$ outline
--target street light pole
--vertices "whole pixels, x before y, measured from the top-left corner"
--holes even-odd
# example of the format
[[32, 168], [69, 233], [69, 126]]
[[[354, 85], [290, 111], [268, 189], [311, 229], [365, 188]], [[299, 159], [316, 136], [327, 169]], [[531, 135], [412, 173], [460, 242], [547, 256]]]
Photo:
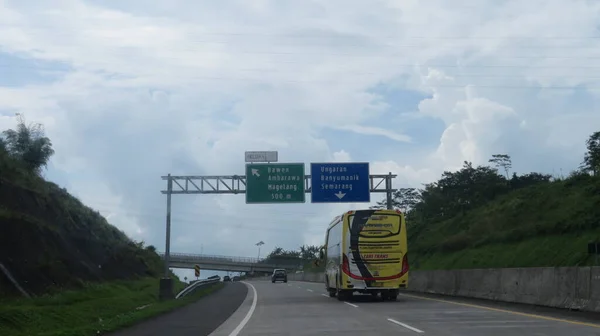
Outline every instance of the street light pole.
[[260, 259], [260, 250], [261, 246], [265, 244], [263, 241], [260, 241], [254, 245], [258, 246], [258, 250], [257, 263]]

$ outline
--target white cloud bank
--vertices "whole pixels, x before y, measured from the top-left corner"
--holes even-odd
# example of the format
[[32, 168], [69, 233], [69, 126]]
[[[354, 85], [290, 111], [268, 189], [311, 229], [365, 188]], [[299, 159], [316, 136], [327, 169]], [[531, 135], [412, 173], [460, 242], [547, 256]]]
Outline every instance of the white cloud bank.
[[[281, 162], [370, 161], [372, 173], [398, 173], [395, 186], [415, 186], [434, 180], [443, 170], [458, 168], [465, 159], [483, 164], [494, 153], [511, 153], [516, 169], [545, 171], [573, 168], [581, 159], [585, 138], [600, 126], [599, 98], [600, 80], [600, 33], [600, 3], [587, 1], [383, 1], [174, 1], [168, 2], [127, 1], [111, 4], [95, 1], [0, 1], [0, 127], [12, 127], [14, 112], [24, 113], [28, 119], [44, 123], [56, 149], [51, 174], [135, 239], [143, 239], [163, 249], [165, 198], [158, 191], [165, 188], [161, 174], [242, 174], [244, 150], [278, 150]], [[247, 206], [242, 196], [227, 195], [215, 196], [174, 196], [172, 251], [220, 254], [255, 256], [255, 241], [264, 240], [263, 252], [278, 246], [294, 248], [303, 243], [321, 243], [325, 226], [335, 214], [361, 204]], [[402, 93], [426, 95], [410, 107], [393, 97]], [[22, 84], [8, 84], [2, 73], [12, 69]], [[383, 86], [397, 90], [392, 94], [384, 94], [376, 88]], [[50, 74], [52, 79], [38, 80], [31, 74]]]

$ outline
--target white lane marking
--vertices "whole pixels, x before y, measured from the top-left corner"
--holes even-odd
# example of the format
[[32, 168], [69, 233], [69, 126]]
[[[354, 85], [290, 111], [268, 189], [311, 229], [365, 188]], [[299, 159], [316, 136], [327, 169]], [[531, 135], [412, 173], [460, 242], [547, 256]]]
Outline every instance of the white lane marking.
[[329, 297], [329, 296], [325, 294], [320, 294], [325, 297]]
[[307, 291], [312, 292], [314, 291], [311, 289], [307, 289]]
[[293, 284], [289, 284], [287, 285], [291, 287], [292, 285]]
[[230, 336], [237, 336], [243, 328], [248, 322], [252, 316], [256, 308], [257, 302], [257, 292], [255, 287], [251, 284], [247, 282], [243, 281], [241, 282], [245, 284], [248, 286], [250, 286], [253, 291], [253, 300], [250, 309], [244, 318], [240, 323], [229, 335]]
[[298, 286], [297, 287], [298, 289], [302, 289], [302, 287]]
[[454, 324], [484, 324], [488, 323], [495, 324], [524, 324], [531, 323], [535, 324], [546, 323], [542, 320], [539, 321], [535, 320], [489, 320], [485, 321], [477, 320], [459, 321], [455, 321], [451, 319], [442, 319], [444, 320], [437, 319], [433, 320], [423, 319], [418, 320], [422, 322], [426, 322], [429, 324], [440, 324], [449, 323], [450, 320]]
[[393, 323], [401, 326], [408, 329], [418, 333], [423, 333], [425, 332], [421, 330], [408, 325], [393, 319], [389, 318], [387, 320]]
[[354, 307], [357, 308], [358, 308], [358, 305], [353, 304], [348, 302], [344, 302], [344, 303]]

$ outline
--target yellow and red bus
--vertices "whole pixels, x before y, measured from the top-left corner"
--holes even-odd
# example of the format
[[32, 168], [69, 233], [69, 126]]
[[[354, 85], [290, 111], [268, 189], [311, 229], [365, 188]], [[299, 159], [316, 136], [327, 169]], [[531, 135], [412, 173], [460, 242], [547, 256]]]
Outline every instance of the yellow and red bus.
[[325, 285], [330, 297], [336, 297], [340, 300], [348, 300], [354, 292], [367, 293], [374, 295], [381, 295], [383, 300], [396, 300], [400, 289], [408, 287], [408, 278], [409, 266], [407, 256], [407, 238], [405, 218], [402, 212], [397, 210], [356, 210], [347, 212], [334, 218], [327, 230], [325, 244], [320, 254], [320, 258], [325, 262]]

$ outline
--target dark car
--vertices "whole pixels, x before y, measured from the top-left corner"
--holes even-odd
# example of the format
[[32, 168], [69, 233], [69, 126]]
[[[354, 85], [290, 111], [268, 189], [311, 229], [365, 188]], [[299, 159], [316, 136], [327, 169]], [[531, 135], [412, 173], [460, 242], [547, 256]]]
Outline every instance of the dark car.
[[240, 281], [240, 277], [238, 276], [234, 276], [233, 279], [233, 281]]
[[224, 282], [228, 282], [232, 280], [231, 279], [230, 276], [224, 276], [223, 279]]
[[275, 283], [277, 281], [282, 281], [286, 283], [287, 283], [287, 273], [285, 269], [275, 269], [271, 277], [272, 283]]

